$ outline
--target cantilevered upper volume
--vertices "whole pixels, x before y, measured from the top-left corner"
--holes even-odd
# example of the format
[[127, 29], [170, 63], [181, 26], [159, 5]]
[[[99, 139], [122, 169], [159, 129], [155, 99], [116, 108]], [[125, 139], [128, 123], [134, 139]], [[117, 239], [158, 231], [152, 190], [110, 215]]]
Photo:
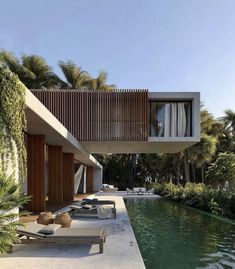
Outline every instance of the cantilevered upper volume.
[[153, 153], [162, 152], [169, 153], [178, 152], [200, 140], [200, 94], [196, 92], [149, 92], [146, 90], [116, 90], [107, 92], [101, 91], [59, 90], [31, 90], [35, 95], [76, 138], [91, 153]]

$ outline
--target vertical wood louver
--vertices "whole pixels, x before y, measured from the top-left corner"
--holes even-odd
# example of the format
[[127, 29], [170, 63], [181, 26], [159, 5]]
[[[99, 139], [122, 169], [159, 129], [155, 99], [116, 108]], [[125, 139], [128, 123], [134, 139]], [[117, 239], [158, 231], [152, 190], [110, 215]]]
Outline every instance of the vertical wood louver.
[[148, 134], [148, 90], [115, 90], [107, 92], [103, 91], [90, 91], [68, 90], [31, 90], [34, 94], [76, 138], [81, 141], [142, 141], [147, 140]]

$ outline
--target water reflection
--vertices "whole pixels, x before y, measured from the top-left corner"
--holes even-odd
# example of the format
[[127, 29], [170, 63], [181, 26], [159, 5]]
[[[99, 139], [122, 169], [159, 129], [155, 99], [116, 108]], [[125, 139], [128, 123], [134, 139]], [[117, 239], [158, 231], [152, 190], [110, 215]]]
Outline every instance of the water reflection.
[[163, 200], [129, 199], [126, 204], [129, 214], [147, 269], [170, 269], [219, 268], [235, 268], [235, 225], [216, 218], [210, 215], [199, 212], [172, 202]]

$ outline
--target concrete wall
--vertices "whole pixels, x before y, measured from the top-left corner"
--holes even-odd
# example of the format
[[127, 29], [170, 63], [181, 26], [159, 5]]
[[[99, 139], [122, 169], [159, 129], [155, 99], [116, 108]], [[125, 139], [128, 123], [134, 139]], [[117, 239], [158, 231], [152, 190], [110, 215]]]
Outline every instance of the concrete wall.
[[93, 191], [95, 192], [99, 191], [102, 184], [103, 178], [103, 168], [101, 167], [99, 168], [93, 167]]

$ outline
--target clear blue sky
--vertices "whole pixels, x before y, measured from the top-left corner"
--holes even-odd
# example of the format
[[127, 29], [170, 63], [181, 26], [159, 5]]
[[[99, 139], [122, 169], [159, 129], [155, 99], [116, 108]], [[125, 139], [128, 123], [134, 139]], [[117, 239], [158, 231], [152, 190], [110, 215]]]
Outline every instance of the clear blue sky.
[[109, 75], [109, 83], [114, 83], [119, 88], [146, 88], [152, 91], [200, 91], [205, 106], [216, 116], [221, 116], [226, 108], [235, 109], [235, 0], [229, 0], [73, 0], [42, 0], [38, 1], [26, 0], [17, 1], [9, 0], [0, 0], [1, 11], [0, 22], [0, 47], [15, 52], [19, 57], [22, 53], [42, 55], [59, 75], [57, 64], [58, 60], [72, 60], [93, 75], [97, 75], [99, 71], [107, 71]]

